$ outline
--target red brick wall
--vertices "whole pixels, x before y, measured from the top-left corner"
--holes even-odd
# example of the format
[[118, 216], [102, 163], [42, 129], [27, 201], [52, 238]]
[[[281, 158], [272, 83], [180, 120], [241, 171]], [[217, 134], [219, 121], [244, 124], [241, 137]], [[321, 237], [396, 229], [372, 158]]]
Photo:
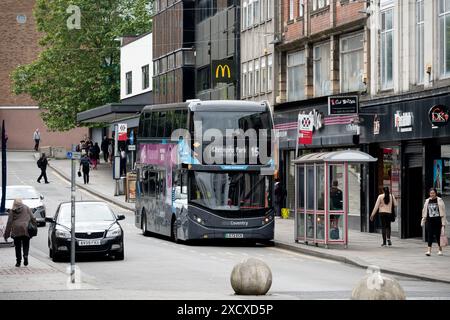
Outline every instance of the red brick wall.
[[328, 9], [326, 10], [311, 14], [310, 19], [311, 30], [311, 34], [313, 34], [321, 32], [330, 28], [331, 27], [330, 22], [330, 10]]
[[298, 39], [303, 37], [304, 29], [304, 18], [299, 19], [299, 13], [298, 2], [294, 0], [294, 19], [291, 21], [289, 21], [289, 0], [284, 0], [282, 6], [283, 4], [283, 25], [285, 26], [284, 31], [285, 42], [290, 42]]
[[[23, 106], [37, 106], [37, 103], [31, 99], [28, 95], [22, 95], [16, 96], [11, 91], [11, 85], [10, 74], [17, 66], [30, 63], [37, 57], [40, 50], [38, 43], [39, 34], [36, 30], [34, 18], [32, 12], [35, 2], [34, 0], [0, 0], [0, 107]], [[79, 141], [83, 135], [88, 133], [88, 128], [81, 128], [62, 133], [58, 132], [48, 132], [40, 116], [40, 111], [37, 109], [31, 110], [4, 109], [0, 109], [0, 125], [2, 120], [5, 120], [7, 133], [9, 138], [8, 143], [8, 149], [31, 149], [34, 147], [32, 136], [35, 129], [40, 128], [42, 140], [42, 145], [61, 146], [69, 147], [71, 143]], [[20, 25], [16, 20], [18, 15], [26, 15], [26, 23]]]
[[363, 2], [344, 2], [342, 5], [340, 1], [338, 1], [336, 5], [336, 24], [337, 26], [345, 24], [362, 18], [365, 16], [364, 14], [357, 12], [365, 9], [365, 3]]
[[33, 133], [37, 127], [41, 133], [41, 141], [40, 146], [62, 146], [70, 149], [72, 143], [78, 143], [83, 137], [89, 133], [88, 128], [77, 128], [64, 133], [58, 132], [49, 132], [45, 126], [40, 116], [41, 111], [37, 109], [8, 110], [2, 109], [0, 112], [0, 119], [5, 121], [5, 126], [8, 137], [8, 141], [7, 145], [8, 149], [19, 150], [30, 150], [34, 148]]

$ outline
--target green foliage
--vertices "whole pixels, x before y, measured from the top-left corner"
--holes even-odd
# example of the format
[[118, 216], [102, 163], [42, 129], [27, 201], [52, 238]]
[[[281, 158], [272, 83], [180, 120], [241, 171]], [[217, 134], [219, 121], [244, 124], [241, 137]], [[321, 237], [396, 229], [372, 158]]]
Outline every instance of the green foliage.
[[[38, 30], [43, 34], [39, 44], [44, 48], [37, 60], [27, 65], [19, 66], [11, 75], [13, 82], [13, 90], [15, 94], [25, 93], [30, 95], [39, 105], [43, 112], [43, 119], [50, 130], [68, 130], [76, 126], [76, 114], [83, 111], [108, 103], [120, 101], [120, 43], [117, 38], [126, 35], [138, 35], [151, 31], [152, 26], [151, 19], [152, 0], [37, 0], [34, 12]], [[70, 5], [77, 5], [81, 11], [81, 29], [68, 29], [67, 22], [72, 13], [65, 12]]]

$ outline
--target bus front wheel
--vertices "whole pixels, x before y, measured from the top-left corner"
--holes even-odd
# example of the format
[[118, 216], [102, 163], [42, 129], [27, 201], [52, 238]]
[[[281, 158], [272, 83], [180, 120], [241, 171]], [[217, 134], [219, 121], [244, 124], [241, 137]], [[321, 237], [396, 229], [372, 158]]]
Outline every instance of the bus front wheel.
[[179, 238], [178, 240], [178, 235], [176, 223], [176, 218], [174, 217], [176, 216], [172, 217], [171, 228], [171, 235], [172, 241], [176, 243], [180, 243]]
[[144, 211], [141, 218], [142, 222], [142, 233], [144, 236], [148, 236], [149, 235], [147, 223], [147, 218], [145, 213]]

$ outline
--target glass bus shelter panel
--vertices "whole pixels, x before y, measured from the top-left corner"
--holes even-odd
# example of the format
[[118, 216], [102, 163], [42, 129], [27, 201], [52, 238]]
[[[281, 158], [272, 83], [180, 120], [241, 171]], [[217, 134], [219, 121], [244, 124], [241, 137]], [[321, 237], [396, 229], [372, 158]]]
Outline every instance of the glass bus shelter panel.
[[344, 182], [345, 184], [344, 175], [344, 164], [339, 164], [335, 165], [329, 165], [329, 187], [330, 185], [328, 204], [329, 202], [329, 211], [336, 211], [343, 212], [345, 203], [344, 202], [345, 197], [344, 196]]
[[345, 222], [345, 218], [344, 214], [330, 214], [329, 217], [328, 234], [329, 232], [328, 237], [330, 241], [344, 241], [345, 237], [345, 227], [344, 229]]
[[314, 227], [315, 225], [314, 220], [315, 222], [315, 217], [314, 213], [307, 213], [306, 216], [306, 238], [310, 239], [314, 239]]
[[324, 165], [317, 165], [316, 167], [317, 171], [316, 180], [316, 188], [317, 208], [315, 208], [319, 211], [323, 211], [325, 209], [324, 205], [325, 195], [325, 184], [324, 186], [325, 179], [325, 174]]
[[316, 216], [316, 239], [319, 240], [325, 240], [325, 215], [322, 213], [318, 213]]
[[306, 209], [309, 210], [313, 210], [315, 209], [314, 196], [314, 184], [315, 186], [314, 179], [314, 166], [307, 166], [306, 173], [307, 173], [306, 180]]
[[297, 189], [297, 202], [296, 206], [297, 222], [297, 238], [299, 239], [305, 237], [305, 166], [297, 166], [297, 181], [296, 185]]

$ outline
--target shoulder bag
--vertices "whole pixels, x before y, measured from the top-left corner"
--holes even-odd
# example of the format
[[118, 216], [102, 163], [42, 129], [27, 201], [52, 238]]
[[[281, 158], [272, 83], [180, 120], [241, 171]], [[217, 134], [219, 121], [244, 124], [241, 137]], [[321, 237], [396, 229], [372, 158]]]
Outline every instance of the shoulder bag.
[[30, 237], [31, 238], [37, 235], [38, 230], [36, 225], [35, 225], [31, 219], [30, 220], [28, 224], [28, 233]]
[[445, 231], [445, 227], [443, 225], [441, 229], [440, 239], [440, 243], [441, 247], [449, 246], [448, 245], [448, 239]]
[[395, 222], [396, 217], [396, 213], [395, 208], [393, 196], [391, 196], [392, 205], [391, 214], [390, 219], [391, 217], [391, 222]]

